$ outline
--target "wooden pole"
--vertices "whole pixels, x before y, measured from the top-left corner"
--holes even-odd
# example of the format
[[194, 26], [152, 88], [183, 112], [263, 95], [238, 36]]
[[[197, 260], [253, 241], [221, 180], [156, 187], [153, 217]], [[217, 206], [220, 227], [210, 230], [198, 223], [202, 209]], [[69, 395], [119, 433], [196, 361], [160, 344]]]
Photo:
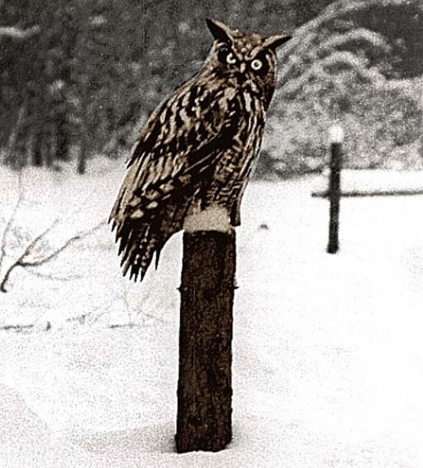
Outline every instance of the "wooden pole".
[[339, 221], [340, 209], [341, 187], [342, 152], [342, 144], [344, 136], [342, 128], [338, 126], [334, 126], [330, 130], [331, 156], [330, 167], [329, 196], [330, 204], [329, 235], [329, 239], [327, 248], [327, 252], [331, 254], [337, 253], [339, 249]]
[[185, 223], [183, 241], [183, 259], [181, 293], [178, 398], [176, 448], [178, 453], [194, 451], [221, 451], [230, 442], [232, 435], [231, 419], [232, 413], [232, 385], [231, 378], [233, 319], [232, 311], [233, 305], [236, 252], [234, 229], [230, 226], [227, 214], [221, 211], [223, 223], [207, 220], [192, 216]]

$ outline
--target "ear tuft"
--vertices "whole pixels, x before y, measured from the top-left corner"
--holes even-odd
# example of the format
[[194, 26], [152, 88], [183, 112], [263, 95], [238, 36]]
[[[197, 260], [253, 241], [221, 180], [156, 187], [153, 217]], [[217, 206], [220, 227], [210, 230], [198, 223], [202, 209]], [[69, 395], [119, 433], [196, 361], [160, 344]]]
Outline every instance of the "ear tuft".
[[222, 42], [233, 42], [232, 32], [230, 28], [223, 23], [215, 19], [211, 19], [207, 18], [206, 22], [209, 29], [214, 38], [214, 39], [218, 40]]
[[276, 48], [281, 46], [286, 42], [291, 39], [292, 36], [280, 35], [274, 35], [276, 36], [271, 36], [267, 38], [263, 41], [263, 46], [266, 47], [276, 50]]

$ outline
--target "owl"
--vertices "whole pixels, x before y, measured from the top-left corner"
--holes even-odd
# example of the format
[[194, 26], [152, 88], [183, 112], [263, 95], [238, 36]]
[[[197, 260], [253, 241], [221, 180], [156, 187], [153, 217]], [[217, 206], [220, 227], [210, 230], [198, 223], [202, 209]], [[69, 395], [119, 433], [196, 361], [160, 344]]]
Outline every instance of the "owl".
[[155, 255], [157, 267], [161, 250], [172, 235], [182, 230], [186, 218], [213, 206], [225, 209], [232, 226], [240, 225], [240, 206], [243, 193], [261, 144], [266, 115], [275, 87], [276, 48], [288, 41], [291, 36], [277, 35], [263, 38], [256, 34], [247, 34], [231, 29], [220, 21], [207, 19], [207, 25], [214, 39], [212, 48], [201, 70], [191, 79], [180, 86], [155, 109], [143, 128], [127, 162], [127, 173], [112, 210], [110, 217], [122, 257], [123, 275], [130, 271], [130, 278], [142, 280]]

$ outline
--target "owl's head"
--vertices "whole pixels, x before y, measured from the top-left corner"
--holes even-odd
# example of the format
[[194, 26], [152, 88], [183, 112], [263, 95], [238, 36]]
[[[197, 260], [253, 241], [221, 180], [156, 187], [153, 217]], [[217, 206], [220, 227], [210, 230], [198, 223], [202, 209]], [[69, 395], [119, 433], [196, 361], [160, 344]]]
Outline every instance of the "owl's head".
[[256, 34], [248, 34], [242, 33], [237, 30], [231, 30], [226, 24], [214, 19], [207, 19], [207, 25], [215, 40], [213, 49], [209, 63], [209, 67], [225, 78], [233, 77], [241, 86], [249, 86], [264, 94], [266, 101], [270, 102], [275, 83], [276, 49], [289, 40], [292, 36], [282, 35], [276, 35], [264, 38]]

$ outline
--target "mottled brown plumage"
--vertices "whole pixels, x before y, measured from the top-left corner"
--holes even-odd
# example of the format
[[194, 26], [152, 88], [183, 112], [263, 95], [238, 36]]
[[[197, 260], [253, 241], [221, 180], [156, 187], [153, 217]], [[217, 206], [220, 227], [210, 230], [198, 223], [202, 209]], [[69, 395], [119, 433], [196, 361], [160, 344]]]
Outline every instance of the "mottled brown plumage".
[[143, 279], [155, 252], [157, 265], [161, 249], [172, 235], [182, 229], [185, 217], [216, 204], [226, 209], [234, 226], [240, 225], [240, 205], [243, 192], [261, 143], [267, 109], [270, 103], [275, 85], [275, 49], [288, 40], [288, 36], [273, 36], [263, 39], [255, 34], [246, 34], [231, 30], [221, 22], [214, 20], [206, 20], [215, 41], [203, 68], [194, 78], [180, 86], [172, 95], [162, 102], [149, 118], [128, 161], [128, 171], [113, 208], [110, 218], [118, 240], [125, 274], [130, 270], [130, 277]]

